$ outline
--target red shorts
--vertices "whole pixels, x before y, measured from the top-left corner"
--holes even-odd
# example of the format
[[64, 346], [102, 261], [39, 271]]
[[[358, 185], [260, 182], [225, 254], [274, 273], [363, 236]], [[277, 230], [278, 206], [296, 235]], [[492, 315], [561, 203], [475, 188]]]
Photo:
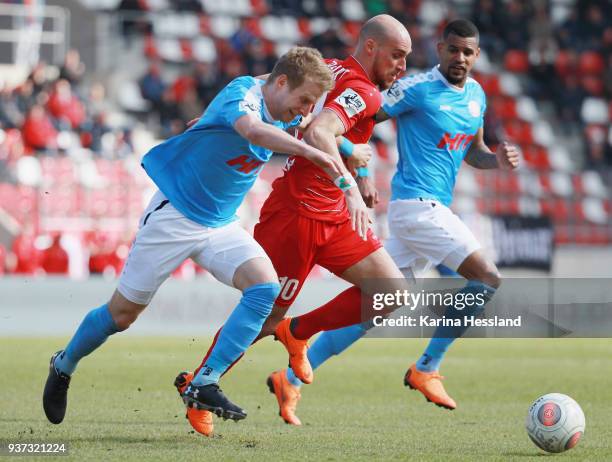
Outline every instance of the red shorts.
[[279, 277], [282, 291], [276, 301], [277, 305], [288, 307], [292, 304], [299, 293], [306, 278], [316, 263], [337, 275], [341, 274], [347, 269], [383, 246], [370, 229], [365, 241], [352, 229], [350, 220], [339, 224], [321, 221], [305, 217], [288, 208], [279, 208], [270, 213], [263, 213], [254, 230], [254, 237], [270, 258]]

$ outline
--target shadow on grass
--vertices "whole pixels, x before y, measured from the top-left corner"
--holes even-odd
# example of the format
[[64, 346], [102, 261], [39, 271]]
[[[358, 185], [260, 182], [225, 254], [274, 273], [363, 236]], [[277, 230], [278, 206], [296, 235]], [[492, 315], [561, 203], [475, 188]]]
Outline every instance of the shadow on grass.
[[526, 451], [516, 451], [506, 452], [502, 453], [503, 456], [514, 457], [552, 457], [556, 455], [557, 454], [550, 453], [540, 452], [536, 450], [534, 451], [530, 451], [524, 450]]

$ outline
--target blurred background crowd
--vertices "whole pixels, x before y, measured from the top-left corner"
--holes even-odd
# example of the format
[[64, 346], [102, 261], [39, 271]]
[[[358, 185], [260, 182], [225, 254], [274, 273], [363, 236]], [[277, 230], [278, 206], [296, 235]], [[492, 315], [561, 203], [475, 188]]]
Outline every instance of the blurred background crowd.
[[[238, 75], [263, 75], [271, 69], [277, 57], [295, 43], [317, 47], [325, 57], [347, 58], [363, 21], [378, 13], [390, 13], [406, 25], [413, 39], [413, 51], [408, 60], [409, 73], [430, 68], [437, 63], [436, 42], [445, 23], [458, 16], [470, 19], [479, 27], [482, 53], [473, 75], [487, 92], [486, 140], [491, 148], [506, 138], [522, 147], [523, 167], [516, 173], [476, 171], [465, 165], [458, 181], [455, 208], [461, 215], [508, 215], [545, 218], [550, 221], [556, 245], [608, 245], [612, 243], [612, 204], [609, 196], [612, 179], [612, 9], [609, 1], [559, 0], [458, 0], [454, 1], [390, 0], [110, 0], [52, 1], [28, 0], [22, 2], [0, 1], [0, 22], [10, 20], [16, 31], [29, 31], [29, 39], [2, 44], [0, 82], [0, 231], [0, 274], [69, 274], [76, 278], [98, 273], [114, 276], [121, 268], [142, 211], [154, 188], [139, 166], [141, 157], [153, 144], [183, 131], [187, 121], [199, 116], [221, 88]], [[376, 232], [385, 237], [385, 209], [396, 156], [395, 129], [391, 122], [378, 126], [372, 142], [376, 149], [374, 177], [383, 199], [375, 211]], [[282, 158], [266, 167], [239, 215], [249, 229], [257, 221], [258, 211], [282, 165]], [[189, 278], [199, 271], [188, 261], [176, 274]], [[62, 22], [40, 14], [59, 10]], [[94, 46], [79, 31], [92, 28]], [[44, 43], [45, 34], [59, 33], [61, 39]], [[31, 46], [32, 34], [40, 39], [38, 48]], [[46, 31], [50, 24], [58, 25], [57, 30]]]

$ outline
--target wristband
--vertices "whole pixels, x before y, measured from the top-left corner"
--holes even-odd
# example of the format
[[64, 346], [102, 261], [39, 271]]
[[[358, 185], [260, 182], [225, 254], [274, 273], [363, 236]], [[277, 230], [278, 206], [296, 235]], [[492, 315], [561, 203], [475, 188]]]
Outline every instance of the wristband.
[[334, 184], [342, 191], [345, 192], [357, 185], [356, 184], [353, 178], [349, 176], [348, 178], [344, 176], [339, 176], [334, 180]]
[[369, 177], [369, 171], [367, 167], [360, 167], [356, 169], [357, 177]]
[[352, 156], [354, 149], [354, 144], [346, 138], [344, 137], [343, 136], [340, 144], [338, 148], [340, 152], [343, 156], [347, 158]]

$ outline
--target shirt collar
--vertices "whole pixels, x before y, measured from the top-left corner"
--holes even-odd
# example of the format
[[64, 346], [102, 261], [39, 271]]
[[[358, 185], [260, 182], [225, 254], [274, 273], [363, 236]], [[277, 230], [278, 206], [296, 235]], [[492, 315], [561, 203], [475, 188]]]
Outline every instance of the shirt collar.
[[457, 86], [450, 83], [440, 71], [439, 68], [439, 64], [432, 69], [432, 70], [434, 74], [435, 75], [448, 87], [453, 90], [459, 92], [463, 92], [465, 89], [465, 84], [463, 88]]
[[263, 93], [263, 87], [265, 83], [265, 81], [261, 80], [257, 80], [258, 84], [260, 88], [262, 102], [263, 110], [263, 115], [264, 121], [269, 123], [277, 121], [272, 117], [272, 116], [269, 111], [268, 107], [267, 107]]
[[352, 55], [347, 58], [347, 61], [350, 60], [354, 61], [358, 66], [358, 67], [365, 76], [370, 80], [367, 72], [361, 63]]

